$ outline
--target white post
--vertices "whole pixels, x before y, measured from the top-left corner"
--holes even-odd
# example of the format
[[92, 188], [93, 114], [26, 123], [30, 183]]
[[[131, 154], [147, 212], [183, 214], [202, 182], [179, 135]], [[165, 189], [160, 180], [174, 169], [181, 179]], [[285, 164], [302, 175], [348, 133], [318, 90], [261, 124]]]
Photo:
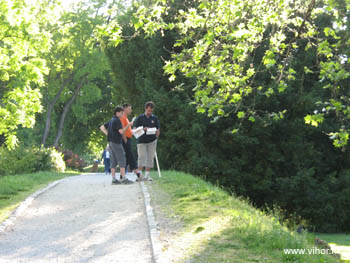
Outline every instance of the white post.
[[161, 174], [158, 160], [157, 153], [156, 151], [155, 153], [155, 157], [157, 166], [158, 172], [159, 177], [161, 177]]

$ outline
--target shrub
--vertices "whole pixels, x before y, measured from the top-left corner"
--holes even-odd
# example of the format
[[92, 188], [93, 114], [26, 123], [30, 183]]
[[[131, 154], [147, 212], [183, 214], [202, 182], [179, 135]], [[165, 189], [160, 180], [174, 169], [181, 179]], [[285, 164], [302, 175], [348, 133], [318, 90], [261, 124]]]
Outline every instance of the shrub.
[[62, 152], [64, 156], [64, 161], [67, 167], [69, 167], [73, 169], [77, 169], [81, 171], [83, 170], [83, 169], [86, 165], [85, 161], [77, 154], [70, 150], [64, 150]]
[[[308, 223], [308, 227], [320, 231], [350, 231], [350, 151], [348, 146], [340, 150], [334, 147], [327, 134], [349, 124], [335, 122], [338, 116], [328, 115], [318, 127], [305, 126], [304, 117], [313, 112], [320, 101], [328, 101], [330, 96], [335, 96], [327, 90], [319, 88], [320, 80], [316, 74], [304, 74], [304, 66], [317, 69], [319, 62], [314, 60], [314, 50], [301, 48], [294, 52], [298, 57], [292, 66], [298, 71], [295, 76], [304, 76], [290, 81], [286, 90], [278, 95], [271, 97], [257, 91], [240, 102], [240, 109], [228, 102], [223, 112], [232, 114], [220, 117], [214, 114], [211, 119], [197, 113], [193, 103], [201, 105], [201, 111], [209, 104], [211, 100], [194, 101], [197, 93], [196, 80], [177, 75], [173, 83], [168, 83], [168, 76], [164, 75], [162, 59], [169, 60], [171, 55], [162, 47], [172, 47], [176, 40], [175, 32], [168, 32], [165, 37], [155, 36], [150, 39], [139, 37], [117, 47], [107, 47], [107, 55], [112, 66], [112, 71], [117, 81], [116, 89], [121, 98], [129, 98], [131, 103], [135, 105], [134, 112], [143, 112], [143, 103], [149, 99], [156, 103], [155, 113], [161, 122], [161, 135], [157, 149], [161, 168], [180, 170], [204, 177], [208, 180], [223, 187], [228, 191], [247, 198], [256, 206], [263, 209], [279, 207], [286, 219], [300, 218]], [[255, 81], [263, 87], [276, 88], [276, 82], [265, 75], [263, 70], [255, 76]], [[237, 110], [251, 111], [257, 118], [252, 122], [237, 118]], [[264, 45], [260, 46], [251, 62], [260, 64], [264, 53]], [[318, 21], [320, 26], [332, 26], [325, 17]], [[287, 110], [282, 119], [278, 121], [273, 113], [283, 112]], [[145, 47], [141, 53], [139, 46]], [[141, 96], [133, 96], [136, 92]], [[231, 132], [238, 129], [237, 133]]]
[[5, 148], [0, 148], [0, 175], [7, 175], [27, 173], [31, 173], [39, 171], [52, 171], [63, 172], [65, 169], [65, 165], [62, 154], [53, 148], [44, 148], [19, 146], [15, 149], [11, 151]]
[[41, 170], [47, 170], [61, 172], [65, 171], [66, 165], [63, 159], [63, 154], [59, 152], [54, 148], [48, 148], [41, 151], [43, 154], [44, 158], [48, 158], [46, 159], [48, 160], [42, 163], [48, 165]]

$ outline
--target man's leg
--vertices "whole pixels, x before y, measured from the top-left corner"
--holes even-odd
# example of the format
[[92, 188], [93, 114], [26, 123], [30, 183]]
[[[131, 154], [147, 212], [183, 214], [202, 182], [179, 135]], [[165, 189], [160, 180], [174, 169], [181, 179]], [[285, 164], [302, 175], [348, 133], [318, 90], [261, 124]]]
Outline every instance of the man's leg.
[[125, 172], [127, 172], [127, 168], [129, 164], [129, 157], [130, 159], [127, 147], [127, 143], [124, 142], [124, 140], [122, 140], [122, 145], [125, 153], [126, 161]]
[[104, 171], [106, 175], [108, 170], [106, 158], [104, 158]]
[[157, 142], [157, 140], [156, 140], [152, 142], [147, 144], [147, 158], [146, 173], [145, 178], [149, 180], [151, 180], [150, 175], [150, 169], [154, 167], [154, 158], [156, 150]]
[[125, 173], [126, 161], [125, 152], [123, 147], [122, 144], [118, 144], [115, 146], [116, 152], [116, 156], [120, 169], [121, 178], [125, 178]]
[[116, 178], [115, 171], [116, 173], [116, 167], [118, 163], [117, 154], [117, 144], [110, 142], [110, 159], [111, 165], [110, 163], [112, 179], [112, 184], [120, 184], [120, 183]]
[[125, 171], [126, 161], [125, 152], [122, 145], [120, 144], [116, 146], [116, 155], [120, 169], [121, 179], [121, 183], [124, 184], [130, 184], [134, 182], [132, 181], [131, 181], [126, 178]]
[[110, 159], [108, 158], [109, 159], [105, 159], [106, 165], [105, 170], [106, 174], [109, 174], [111, 172], [110, 165]]
[[147, 144], [141, 143], [143, 144], [137, 144], [138, 160], [138, 168], [140, 175], [140, 180], [144, 179], [143, 178], [142, 172], [144, 167], [146, 166], [147, 156]]
[[126, 178], [125, 171], [125, 167], [120, 167], [120, 170], [121, 178], [124, 179]]
[[115, 168], [111, 168], [112, 181], [113, 180], [117, 179], [115, 177]]
[[137, 166], [136, 161], [132, 152], [132, 147], [131, 140], [132, 139], [128, 138], [124, 148], [126, 155], [126, 168], [129, 164], [129, 167], [130, 171], [135, 173], [139, 179], [140, 175], [140, 174], [137, 168]]

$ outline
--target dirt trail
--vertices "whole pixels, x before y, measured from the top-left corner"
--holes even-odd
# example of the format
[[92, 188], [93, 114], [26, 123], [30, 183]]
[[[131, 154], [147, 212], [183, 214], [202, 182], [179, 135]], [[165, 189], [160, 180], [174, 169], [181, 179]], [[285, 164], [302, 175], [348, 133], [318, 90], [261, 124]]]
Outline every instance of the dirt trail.
[[[103, 174], [94, 175], [83, 175], [68, 178], [38, 197], [15, 222], [11, 228], [0, 235], [0, 263], [15, 263], [19, 262], [32, 263], [76, 263], [94, 262], [151, 263], [152, 259], [151, 248], [142, 192], [139, 182], [131, 185], [111, 185], [111, 177]], [[136, 180], [132, 175], [127, 175], [131, 179]]]

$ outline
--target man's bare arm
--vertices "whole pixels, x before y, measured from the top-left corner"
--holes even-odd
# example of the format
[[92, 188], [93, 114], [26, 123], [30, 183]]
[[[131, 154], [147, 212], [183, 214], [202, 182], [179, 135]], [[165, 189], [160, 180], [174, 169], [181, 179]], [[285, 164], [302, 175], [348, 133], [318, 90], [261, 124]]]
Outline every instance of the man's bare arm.
[[108, 136], [108, 132], [104, 125], [102, 125], [101, 124], [100, 129], [104, 134]]
[[128, 125], [123, 128], [118, 130], [121, 135], [124, 135], [126, 131], [129, 127], [133, 125], [133, 122], [130, 122]]

